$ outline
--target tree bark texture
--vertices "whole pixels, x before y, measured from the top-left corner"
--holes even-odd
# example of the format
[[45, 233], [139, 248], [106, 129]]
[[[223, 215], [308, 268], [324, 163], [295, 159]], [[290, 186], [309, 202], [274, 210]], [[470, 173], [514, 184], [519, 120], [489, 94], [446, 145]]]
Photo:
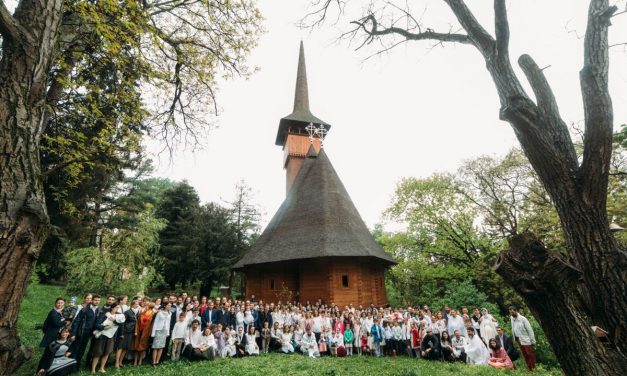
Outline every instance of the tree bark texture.
[[[408, 40], [434, 40], [472, 45], [481, 53], [497, 90], [501, 104], [500, 117], [511, 125], [526, 155], [555, 205], [569, 252], [566, 257], [545, 249], [543, 245], [528, 235], [511, 238], [509, 250], [502, 253], [495, 266], [496, 271], [519, 292], [541, 323], [566, 375], [626, 375], [627, 371], [627, 256], [610, 231], [606, 210], [608, 181], [612, 147], [613, 109], [608, 87], [609, 54], [608, 33], [611, 18], [618, 8], [610, 5], [608, 0], [590, 0], [584, 44], [584, 64], [579, 75], [585, 114], [584, 157], [579, 161], [568, 129], [560, 114], [553, 92], [543, 72], [529, 55], [523, 55], [517, 60], [533, 91], [533, 98], [527, 94], [514, 71], [509, 58], [509, 27], [505, 0], [494, 0], [494, 37], [481, 25], [463, 0], [445, 0], [465, 33], [438, 33], [426, 28], [409, 31], [394, 26], [382, 27], [372, 12], [354, 23], [370, 37], [367, 41], [394, 33]], [[611, 347], [602, 347], [590, 328], [593, 324], [609, 332]]]
[[42, 186], [38, 148], [43, 126], [47, 80], [54, 53], [61, 14], [61, 0], [22, 0], [12, 16], [0, 1], [0, 32], [3, 36], [2, 55], [0, 62], [0, 285], [0, 375], [10, 375], [30, 354], [21, 343], [17, 334], [16, 325], [21, 302], [30, 277], [31, 269], [48, 231], [48, 220]]

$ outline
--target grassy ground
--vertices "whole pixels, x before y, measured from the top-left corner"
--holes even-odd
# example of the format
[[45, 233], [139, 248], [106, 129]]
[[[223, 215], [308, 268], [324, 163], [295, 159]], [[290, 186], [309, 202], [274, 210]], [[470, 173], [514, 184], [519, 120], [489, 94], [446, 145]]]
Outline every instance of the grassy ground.
[[[518, 371], [504, 371], [486, 367], [469, 366], [464, 364], [452, 364], [441, 362], [431, 362], [403, 357], [385, 357], [381, 358], [365, 357], [332, 358], [328, 357], [310, 359], [298, 354], [287, 355], [279, 354], [271, 354], [240, 359], [219, 359], [213, 362], [191, 362], [166, 363], [156, 367], [148, 366], [136, 367], [128, 366], [119, 371], [109, 368], [107, 373], [120, 376], [149, 375], [207, 375], [236, 376], [247, 375], [278, 376], [307, 375], [328, 376], [354, 375], [435, 376], [464, 376], [477, 375], [481, 376], [500, 375], [528, 375], [522, 363], [517, 362]], [[33, 375], [41, 354], [40, 350], [37, 346], [43, 334], [40, 330], [35, 330], [35, 325], [43, 322], [55, 297], [64, 295], [61, 288], [36, 284], [31, 284], [23, 301], [18, 324], [18, 328], [23, 342], [27, 345], [35, 348], [33, 358], [19, 369], [16, 375]], [[540, 368], [533, 376], [560, 376], [562, 371], [556, 370], [551, 371]]]

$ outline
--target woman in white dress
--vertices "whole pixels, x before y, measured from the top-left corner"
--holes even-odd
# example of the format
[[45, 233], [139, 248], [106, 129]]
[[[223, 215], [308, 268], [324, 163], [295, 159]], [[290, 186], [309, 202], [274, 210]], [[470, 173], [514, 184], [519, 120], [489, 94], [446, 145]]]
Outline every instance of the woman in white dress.
[[224, 358], [229, 357], [234, 357], [236, 354], [236, 338], [234, 334], [227, 325], [224, 332], [224, 336], [225, 344], [220, 355], [220, 356]]
[[496, 329], [497, 321], [493, 317], [493, 316], [489, 314], [487, 308], [482, 308], [481, 312], [482, 314], [479, 320], [479, 328], [481, 335], [482, 339], [486, 345], [489, 345], [489, 340], [496, 337], [497, 333]]
[[281, 350], [282, 352], [287, 353], [292, 353], [294, 352], [294, 348], [291, 342], [293, 334], [290, 332], [289, 327], [285, 325], [280, 336]]
[[251, 355], [259, 355], [259, 347], [256, 341], [256, 334], [255, 327], [251, 325], [246, 335], [246, 341], [245, 350], [246, 354]]
[[479, 338], [474, 331], [475, 330], [471, 327], [467, 329], [467, 332], [469, 340], [468, 344], [464, 346], [464, 350], [466, 354], [466, 361], [468, 364], [483, 365], [487, 365], [491, 357], [489, 352], [485, 345]]

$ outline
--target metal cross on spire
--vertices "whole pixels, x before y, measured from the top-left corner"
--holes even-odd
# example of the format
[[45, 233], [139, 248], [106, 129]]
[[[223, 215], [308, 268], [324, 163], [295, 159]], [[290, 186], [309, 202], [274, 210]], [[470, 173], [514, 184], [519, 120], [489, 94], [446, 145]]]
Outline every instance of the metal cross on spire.
[[324, 146], [324, 141], [325, 137], [328, 132], [329, 131], [325, 128], [324, 124], [320, 124], [320, 126], [316, 129], [316, 133], [317, 133], [321, 141], [320, 146], [322, 149]]
[[317, 128], [312, 124], [314, 123], [309, 123], [305, 128], [307, 131], [309, 135], [309, 139], [311, 144], [313, 144], [314, 139], [314, 135], [317, 134]]

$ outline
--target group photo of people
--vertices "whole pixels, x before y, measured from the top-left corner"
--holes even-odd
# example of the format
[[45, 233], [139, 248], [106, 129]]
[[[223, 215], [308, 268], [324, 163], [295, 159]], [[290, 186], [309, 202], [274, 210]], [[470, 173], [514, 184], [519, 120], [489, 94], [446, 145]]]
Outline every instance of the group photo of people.
[[434, 361], [459, 362], [514, 370], [514, 361], [522, 354], [528, 371], [535, 369], [534, 332], [528, 320], [513, 306], [509, 307], [510, 323], [500, 323], [483, 307], [411, 307], [339, 306], [322, 302], [288, 303], [255, 301], [254, 296], [247, 300], [199, 297], [181, 293], [152, 299], [147, 296], [102, 296], [87, 293], [79, 304], [76, 297], [58, 298], [42, 325], [44, 334], [40, 344], [44, 352], [37, 368], [37, 375], [66, 375], [84, 368], [94, 373], [105, 373], [108, 367], [130, 367], [145, 364], [157, 365], [164, 362], [212, 360], [216, 358], [237, 358], [262, 355], [272, 352], [289, 354], [296, 353], [312, 358], [323, 356], [339, 357], [364, 356], [403, 356]]

